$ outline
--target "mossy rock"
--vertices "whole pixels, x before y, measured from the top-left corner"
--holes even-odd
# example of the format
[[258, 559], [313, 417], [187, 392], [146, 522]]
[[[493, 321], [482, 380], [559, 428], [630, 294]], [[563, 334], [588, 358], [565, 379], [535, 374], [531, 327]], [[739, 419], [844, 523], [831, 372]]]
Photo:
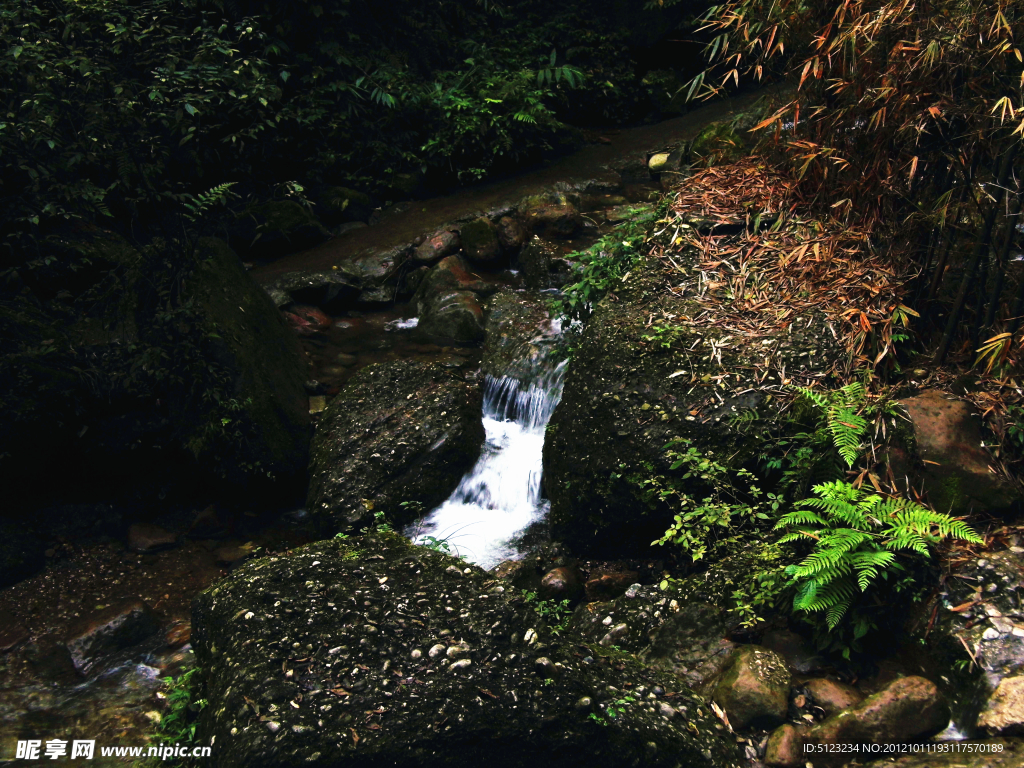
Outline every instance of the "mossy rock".
[[[321, 531], [328, 534], [354, 529], [382, 511], [396, 525], [411, 522], [419, 512], [428, 510], [445, 500], [478, 457], [484, 439], [480, 391], [444, 366], [408, 361], [398, 361], [368, 366], [356, 374], [323, 413], [311, 446], [310, 482], [307, 506]], [[415, 503], [416, 507], [402, 506], [403, 502]]]
[[[621, 283], [609, 287], [615, 298], [601, 301], [577, 341], [560, 403], [550, 423], [544, 447], [545, 484], [552, 502], [550, 519], [554, 536], [583, 551], [617, 557], [643, 551], [666, 531], [675, 513], [649, 489], [674, 477], [680, 490], [697, 499], [707, 496], [708, 487], [696, 476], [687, 480], [671, 470], [664, 446], [674, 439], [683, 440], [727, 467], [755, 468], [765, 432], [779, 426], [776, 397], [753, 374], [766, 339], [749, 340], [721, 327], [696, 325], [685, 321], [703, 311], [696, 301], [669, 293], [660, 261], [646, 256]], [[811, 310], [769, 342], [779, 345], [775, 355], [793, 372], [827, 369], [840, 354], [821, 314]], [[688, 253], [674, 257], [687, 263]]]
[[494, 262], [501, 256], [501, 248], [495, 227], [487, 217], [481, 217], [461, 226], [460, 235], [462, 250], [465, 256], [472, 261], [487, 264]]
[[[671, 767], [739, 768], [741, 758], [732, 737], [724, 734], [708, 706], [672, 676], [606, 657], [585, 661], [573, 641], [560, 639], [522, 597], [507, 590], [488, 573], [450, 556], [414, 546], [396, 534], [376, 533], [357, 538], [319, 542], [284, 555], [251, 561], [196, 598], [193, 608], [193, 641], [208, 705], [199, 716], [197, 744], [214, 744], [217, 766], [417, 765], [426, 768], [529, 768], [543, 764], [571, 768]], [[670, 700], [658, 699], [657, 690], [675, 692]]]

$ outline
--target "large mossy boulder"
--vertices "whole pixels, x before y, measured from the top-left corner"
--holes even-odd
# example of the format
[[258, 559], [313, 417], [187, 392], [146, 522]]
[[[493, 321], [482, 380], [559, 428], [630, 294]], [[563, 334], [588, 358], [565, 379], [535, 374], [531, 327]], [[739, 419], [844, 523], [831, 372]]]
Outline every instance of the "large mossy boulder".
[[[237, 482], [233, 490], [269, 473], [282, 481], [305, 475], [309, 434], [309, 416], [305, 391], [306, 365], [296, 339], [265, 292], [256, 285], [232, 250], [222, 241], [208, 237], [195, 242], [195, 253], [181, 254], [174, 244], [155, 242], [139, 249], [111, 233], [97, 232], [48, 243], [62, 264], [83, 266], [74, 277], [54, 276], [75, 289], [44, 305], [28, 300], [0, 303], [0, 330], [12, 343], [0, 362], [0, 399], [7, 417], [0, 426], [0, 470], [28, 476], [55, 454], [64, 456], [66, 490], [73, 494], [77, 486], [98, 483], [121, 491], [129, 486], [155, 493], [154, 477], [170, 473], [188, 477], [213, 473]], [[178, 298], [172, 300], [172, 269], [179, 269]]]
[[900, 401], [909, 418], [911, 428], [900, 445], [894, 445], [890, 450], [890, 458], [896, 478], [910, 477], [912, 486], [925, 491], [929, 502], [936, 510], [957, 517], [980, 513], [1003, 514], [1020, 506], [1020, 494], [1012, 483], [992, 467], [994, 461], [985, 449], [981, 417], [969, 402], [953, 398], [940, 390], [928, 390]]
[[469, 269], [465, 261], [461, 257], [454, 255], [443, 259], [429, 271], [419, 284], [413, 298], [420, 319], [419, 330], [440, 343], [468, 344], [482, 341], [485, 335], [485, 320], [482, 298], [499, 291], [500, 285], [483, 281]]
[[410, 361], [395, 361], [370, 366], [359, 371], [323, 412], [311, 445], [310, 482], [307, 506], [322, 532], [331, 534], [353, 529], [383, 511], [392, 522], [408, 523], [417, 512], [428, 510], [445, 500], [478, 457], [484, 438], [479, 389], [446, 367]]
[[586, 660], [573, 643], [559, 638], [523, 598], [508, 592], [491, 575], [458, 559], [414, 545], [391, 533], [316, 543], [288, 554], [249, 562], [194, 600], [192, 638], [209, 705], [199, 717], [197, 740], [212, 745], [214, 766], [418, 766], [424, 768], [533, 768], [540, 765], [566, 768], [676, 767], [739, 768], [739, 752], [703, 701], [688, 693], [676, 678], [634, 665]]
[[[170, 400], [182, 410], [177, 421], [184, 426], [181, 439], [201, 463], [217, 459], [231, 474], [244, 478], [246, 467], [284, 477], [304, 476], [308, 455], [310, 420], [305, 386], [307, 365], [295, 336], [267, 294], [258, 287], [224, 241], [206, 237], [198, 242], [198, 254], [203, 263], [194, 280], [194, 296], [200, 320], [208, 339], [208, 354], [225, 370], [234, 404], [230, 416], [222, 416], [217, 408], [192, 413], [193, 399]], [[210, 439], [209, 418], [230, 418], [246, 439], [237, 444], [232, 441]], [[225, 443], [236, 455], [225, 457]]]
[[658, 259], [648, 256], [634, 267], [597, 306], [578, 339], [560, 403], [550, 423], [544, 449], [545, 484], [552, 502], [551, 517], [553, 535], [585, 551], [621, 556], [623, 551], [641, 550], [663, 534], [672, 520], [672, 511], [652, 489], [671, 485], [697, 499], [710, 495], [698, 472], [684, 479], [685, 469], [674, 473], [664, 447], [675, 439], [728, 467], [754, 466], [763, 446], [763, 432], [776, 424], [779, 382], [776, 376], [754, 376], [769, 347], [778, 365], [796, 373], [827, 369], [840, 354], [822, 314], [810, 309], [796, 315], [787, 329], [757, 339], [724, 327], [692, 321], [704, 311], [688, 288], [670, 284]]
[[486, 337], [482, 367], [485, 373], [495, 377], [510, 375], [523, 380], [538, 373], [538, 366], [549, 362], [552, 357], [563, 358], [567, 355], [560, 322], [552, 318], [548, 307], [543, 300], [526, 292], [506, 290], [491, 297], [487, 304]]

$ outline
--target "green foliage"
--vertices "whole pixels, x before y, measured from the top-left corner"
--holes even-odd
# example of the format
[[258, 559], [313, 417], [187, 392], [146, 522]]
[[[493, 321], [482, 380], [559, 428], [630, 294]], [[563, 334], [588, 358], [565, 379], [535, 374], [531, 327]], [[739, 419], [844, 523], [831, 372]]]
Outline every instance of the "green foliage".
[[591, 713], [587, 718], [603, 726], [608, 726], [610, 720], [615, 720], [626, 712], [628, 708], [638, 703], [639, 699], [634, 694], [627, 694], [611, 701], [605, 707], [605, 715], [603, 716], [597, 713]]
[[387, 521], [386, 515], [383, 511], [379, 510], [374, 513], [374, 528], [376, 532], [383, 533], [393, 532], [393, 528]]
[[523, 590], [523, 595], [526, 601], [534, 610], [548, 625], [554, 635], [561, 635], [567, 630], [572, 614], [569, 600], [556, 601], [539, 599], [536, 592]]
[[157, 726], [157, 734], [161, 741], [182, 745], [195, 743], [196, 720], [199, 714], [208, 704], [207, 700], [199, 697], [199, 667], [193, 667], [175, 678], [169, 676], [161, 679], [166, 687], [165, 692], [167, 708]]
[[647, 208], [639, 209], [635, 216], [585, 250], [570, 254], [569, 258], [578, 264], [573, 283], [563, 288], [562, 295], [554, 309], [561, 314], [572, 317], [587, 317], [592, 310], [592, 306], [639, 264], [642, 256], [641, 245], [646, 241], [649, 228], [652, 223], [663, 216], [668, 206], [667, 198], [654, 210]]
[[[813, 542], [814, 551], [801, 562], [785, 569], [796, 587], [793, 610], [810, 614], [823, 613], [828, 630], [834, 630], [844, 618], [859, 595], [868, 592], [879, 578], [888, 579], [905, 568], [897, 559], [898, 551], [928, 556], [937, 543], [949, 538], [978, 543], [984, 542], [965, 522], [928, 509], [915, 502], [869, 494], [841, 480], [815, 486], [814, 490], [818, 497], [801, 501], [798, 509], [782, 516], [775, 528], [789, 531], [779, 542], [808, 540]], [[855, 617], [854, 639], [859, 639], [871, 628], [863, 617]]]
[[[710, 452], [702, 451], [685, 439], [677, 437], [664, 446], [665, 456], [671, 463], [667, 475], [637, 473], [625, 479], [641, 489], [642, 497], [645, 501], [657, 500], [668, 504], [675, 512], [673, 522], [662, 537], [651, 543], [655, 545], [673, 544], [682, 547], [694, 561], [701, 560], [714, 542], [748, 525], [752, 527], [775, 519], [782, 504], [781, 497], [773, 493], [764, 494], [756, 485], [756, 477], [746, 469], [727, 467], [716, 459]], [[698, 498], [693, 494], [703, 488], [706, 496]]]

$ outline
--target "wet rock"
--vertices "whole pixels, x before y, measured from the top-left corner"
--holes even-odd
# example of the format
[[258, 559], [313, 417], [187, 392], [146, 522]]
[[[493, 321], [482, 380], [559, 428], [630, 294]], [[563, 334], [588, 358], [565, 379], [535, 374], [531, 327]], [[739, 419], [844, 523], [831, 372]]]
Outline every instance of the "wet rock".
[[337, 310], [342, 310], [355, 300], [360, 291], [360, 285], [350, 277], [336, 270], [321, 271], [311, 270], [300, 270], [264, 280], [261, 284], [278, 308], [285, 308], [296, 302]]
[[854, 687], [844, 683], [824, 678], [808, 680], [804, 686], [813, 703], [822, 708], [827, 716], [859, 704], [864, 698], [863, 694]]
[[433, 296], [431, 302], [420, 314], [419, 330], [438, 343], [472, 343], [482, 340], [486, 334], [484, 327], [484, 312], [477, 295], [468, 291], [456, 291]]
[[188, 536], [192, 538], [219, 538], [227, 535], [233, 525], [232, 518], [214, 505], [209, 506], [197, 512], [187, 532]]
[[[914, 676], [897, 679], [881, 691], [865, 699], [859, 704], [836, 714], [805, 732], [805, 744], [816, 745], [904, 743], [924, 739], [944, 729], [949, 722], [949, 709], [944, 698], [935, 685], [926, 679]], [[841, 765], [850, 755], [825, 752], [815, 754], [814, 765]]]
[[523, 277], [523, 285], [530, 290], [544, 290], [550, 286], [549, 276], [552, 250], [550, 244], [535, 235], [527, 243], [518, 256], [518, 265]]
[[779, 655], [760, 646], [741, 646], [732, 656], [714, 690], [713, 699], [726, 712], [733, 727], [740, 730], [752, 727], [770, 727], [781, 723], [785, 718], [788, 706], [790, 675], [785, 663]]
[[173, 649], [182, 647], [190, 643], [191, 637], [191, 621], [183, 621], [175, 624], [165, 633], [165, 640], [168, 647]]
[[84, 675], [89, 674], [106, 656], [134, 645], [158, 631], [159, 623], [153, 610], [140, 599], [121, 603], [103, 609], [84, 619], [69, 630], [65, 644], [77, 671]]
[[26, 628], [12, 615], [6, 611], [0, 609], [0, 653], [5, 653], [22, 644], [30, 638], [30, 634]]
[[1002, 679], [979, 717], [977, 725], [981, 731], [990, 735], [1024, 735], [1024, 676], [1017, 675]]
[[657, 173], [667, 168], [670, 154], [665, 152], [652, 155], [648, 161], [648, 167], [651, 172]]
[[991, 470], [992, 458], [982, 446], [981, 419], [969, 402], [948, 399], [948, 395], [938, 390], [930, 390], [899, 402], [905, 407], [912, 423], [911, 433], [904, 436], [902, 448], [892, 448], [890, 457], [895, 477], [910, 476], [912, 485], [919, 490], [923, 486], [929, 501], [938, 510], [958, 517], [981, 512], [1002, 513], [1019, 505], [1019, 498], [1012, 485], [1001, 475]]
[[607, 572], [597, 571], [591, 573], [585, 584], [586, 600], [591, 601], [598, 601], [611, 600], [624, 594], [627, 588], [638, 581], [639, 575], [636, 571]]
[[130, 551], [142, 553], [154, 552], [174, 546], [177, 541], [177, 534], [154, 524], [144, 523], [136, 523], [129, 528], [127, 545]]
[[419, 314], [423, 313], [436, 296], [456, 291], [466, 291], [475, 293], [483, 297], [492, 295], [501, 289], [501, 285], [483, 282], [475, 273], [471, 272], [466, 262], [460, 257], [456, 255], [444, 258], [429, 271], [417, 289], [412, 302], [417, 306]]
[[508, 560], [501, 563], [491, 570], [496, 579], [507, 582], [510, 588], [529, 591], [538, 591], [542, 575], [531, 560], [517, 561]]
[[[1011, 548], [987, 553], [985, 558], [964, 564], [958, 572], [958, 578], [945, 581], [945, 590], [919, 605], [909, 623], [912, 633], [926, 642], [927, 653], [937, 670], [933, 675], [953, 710], [953, 718], [961, 728], [969, 732], [1001, 680], [1024, 666], [1024, 610], [1020, 607], [1024, 592], [1020, 577], [1024, 564], [1024, 553]], [[965, 649], [964, 643], [971, 649], [971, 657]]]
[[355, 374], [322, 414], [311, 448], [310, 487], [307, 506], [321, 531], [331, 534], [348, 530], [368, 520], [378, 511], [385, 513], [392, 522], [409, 522], [409, 511], [399, 505], [403, 502], [420, 502], [425, 510], [434, 507], [450, 495], [467, 469], [476, 461], [485, 435], [480, 418], [481, 398], [478, 390], [444, 367], [408, 361], [398, 361], [368, 366]]
[[772, 768], [801, 768], [806, 761], [807, 756], [803, 751], [804, 746], [802, 729], [790, 724], [785, 724], [773, 731], [768, 740], [763, 760], [764, 764]]
[[489, 219], [482, 217], [463, 225], [460, 231], [460, 235], [463, 254], [471, 261], [486, 264], [496, 261], [501, 256], [501, 248], [494, 225]]
[[686, 680], [692, 689], [704, 695], [710, 695], [715, 684], [732, 658], [737, 645], [726, 638], [729, 623], [726, 613], [722, 608], [701, 602], [691, 602], [683, 605], [675, 611], [652, 633], [650, 646], [640, 655], [649, 664], [658, 668], [670, 670]]
[[[735, 745], [720, 735], [706, 706], [667, 674], [582, 663], [572, 642], [556, 638], [519, 597], [493, 593], [489, 574], [442, 554], [416, 547], [395, 534], [376, 534], [352, 540], [320, 542], [283, 556], [252, 561], [196, 598], [194, 645], [210, 705], [200, 715], [196, 743], [216, 745], [222, 766], [287, 765], [326, 766], [356, 760], [369, 764], [469, 768], [558, 764], [564, 768], [619, 768], [624, 765], [728, 767], [739, 764]], [[672, 702], [688, 716], [667, 719], [638, 695], [609, 718], [606, 711], [628, 690], [640, 692], [654, 686], [679, 692]], [[468, 655], [452, 663], [445, 653], [432, 658], [421, 652], [449, 635], [469, 645]], [[256, 702], [276, 728], [253, 714], [246, 701]], [[549, 668], [543, 657], [560, 672], [542, 680], [535, 670]], [[603, 715], [604, 726], [588, 717], [592, 710]], [[374, 623], [379, 631], [368, 635], [360, 628]], [[578, 705], [589, 697], [594, 708]]]
[[430, 264], [454, 253], [460, 249], [460, 240], [458, 232], [448, 230], [444, 230], [433, 235], [415, 249], [413, 257], [416, 262]]
[[[664, 448], [672, 439], [682, 439], [727, 466], [739, 467], [754, 463], [763, 446], [763, 433], [777, 416], [772, 393], [746, 373], [760, 365], [767, 344], [778, 345], [778, 353], [793, 370], [824, 370], [841, 356], [822, 315], [810, 309], [792, 324], [790, 331], [752, 345], [723, 328], [692, 325], [677, 319], [698, 315], [702, 306], [686, 298], [686, 282], [674, 297], [665, 290], [659, 262], [649, 257], [632, 269], [627, 279], [611, 287], [617, 300], [606, 299], [599, 303], [577, 342], [561, 400], [549, 424], [543, 451], [545, 485], [551, 500], [551, 535], [571, 542], [582, 555], [617, 557], [643, 553], [670, 527], [675, 511], [656, 494], [647, 493], [647, 480], [665, 483], [693, 498], [706, 498], [709, 488], [696, 472], [685, 478], [683, 470], [673, 470]], [[674, 317], [668, 349], [651, 334], [650, 317]], [[741, 428], [732, 418], [743, 411], [756, 417]], [[717, 385], [722, 371], [732, 372], [725, 389]]]
[[371, 305], [367, 308], [372, 308], [393, 303], [396, 299], [396, 287], [389, 285], [384, 285], [371, 288], [361, 291], [356, 302], [361, 306], [366, 305]]
[[551, 356], [557, 357], [563, 353], [565, 343], [559, 332], [561, 327], [551, 321], [548, 307], [541, 298], [523, 293], [505, 290], [491, 297], [487, 305], [486, 338], [482, 368], [488, 374], [495, 377], [512, 376], [522, 379], [537, 373], [537, 367]]
[[581, 596], [583, 589], [578, 570], [573, 567], [561, 566], [548, 571], [542, 578], [538, 595], [541, 599], [559, 602], [566, 600], [574, 601]]
[[37, 536], [22, 523], [17, 523], [12, 520], [0, 520], [0, 588], [9, 586], [28, 577], [45, 566], [45, 542]]
[[580, 215], [574, 205], [562, 197], [528, 198], [522, 211], [522, 216], [528, 229], [549, 238], [564, 238], [571, 237], [579, 226], [581, 221]]
[[529, 235], [526, 229], [517, 217], [505, 216], [499, 219], [496, 225], [496, 232], [499, 243], [504, 250], [509, 251], [514, 251], [523, 246]]

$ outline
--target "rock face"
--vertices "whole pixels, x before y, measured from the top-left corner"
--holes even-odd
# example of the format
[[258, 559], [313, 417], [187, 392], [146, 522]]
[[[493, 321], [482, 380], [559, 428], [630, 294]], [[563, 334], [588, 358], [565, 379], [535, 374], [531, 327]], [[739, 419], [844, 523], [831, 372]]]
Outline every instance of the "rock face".
[[141, 641], [158, 630], [159, 623], [152, 609], [144, 602], [137, 600], [109, 607], [84, 620], [69, 631], [66, 644], [75, 668], [82, 674], [87, 674], [107, 655], [135, 644]]
[[690, 687], [703, 695], [712, 695], [713, 687], [733, 657], [737, 645], [726, 638], [729, 624], [724, 609], [701, 602], [691, 602], [685, 604], [674, 613], [651, 635], [651, 646], [641, 654], [646, 662], [658, 668], [668, 669], [687, 680]]
[[424, 511], [438, 504], [450, 495], [467, 469], [476, 461], [484, 439], [479, 390], [444, 367], [408, 361], [398, 361], [369, 366], [356, 374], [323, 413], [311, 449], [310, 484], [307, 506], [322, 532], [329, 534], [352, 529], [381, 510], [394, 522], [409, 522], [416, 513], [400, 506], [402, 502], [420, 502]]
[[267, 766], [396, 765], [516, 768], [554, 764], [566, 768], [606, 768], [691, 765], [712, 768], [739, 767], [736, 747], [721, 737], [705, 704], [681, 691], [669, 705], [647, 695], [655, 689], [682, 691], [670, 676], [581, 660], [571, 644], [556, 638], [522, 598], [510, 598], [488, 574], [449, 556], [416, 547], [395, 534], [376, 534], [352, 540], [319, 542], [284, 556], [252, 561], [194, 600], [193, 642], [210, 704], [201, 714], [196, 735], [200, 744], [213, 744], [215, 766]]
[[[708, 490], [696, 476], [684, 480], [682, 469], [674, 474], [663, 447], [672, 439], [681, 439], [731, 467], [752, 463], [762, 446], [761, 431], [776, 414], [771, 392], [743, 371], [753, 370], [767, 344], [772, 344], [791, 371], [826, 366], [839, 355], [822, 316], [810, 310], [777, 338], [752, 340], [722, 328], [688, 324], [679, 318], [695, 317], [702, 311], [698, 303], [668, 294], [660, 264], [649, 257], [632, 269], [626, 280], [612, 287], [616, 300], [602, 299], [578, 340], [561, 399], [548, 428], [544, 451], [545, 482], [551, 499], [552, 534], [577, 546], [580, 553], [620, 556], [631, 548], [643, 551], [668, 528], [674, 512], [650, 490], [649, 482], [676, 483], [679, 490], [694, 498], [704, 498]], [[651, 330], [650, 318], [673, 316], [661, 336]], [[743, 411], [756, 417], [744, 426], [732, 420]]]
[[713, 698], [726, 713], [733, 727], [737, 729], [746, 729], [752, 727], [770, 727], [781, 723], [787, 711], [790, 677], [786, 664], [781, 657], [765, 648], [757, 646], [743, 646], [734, 653], [714, 691]]
[[913, 478], [915, 487], [924, 487], [929, 501], [938, 511], [960, 516], [982, 512], [1001, 513], [1020, 503], [1013, 487], [1005, 478], [989, 469], [992, 459], [982, 446], [981, 421], [971, 404], [960, 400], [950, 400], [944, 392], [931, 390], [901, 401], [911, 419], [913, 430], [910, 451], [895, 451], [893, 471], [897, 478], [907, 473]]

